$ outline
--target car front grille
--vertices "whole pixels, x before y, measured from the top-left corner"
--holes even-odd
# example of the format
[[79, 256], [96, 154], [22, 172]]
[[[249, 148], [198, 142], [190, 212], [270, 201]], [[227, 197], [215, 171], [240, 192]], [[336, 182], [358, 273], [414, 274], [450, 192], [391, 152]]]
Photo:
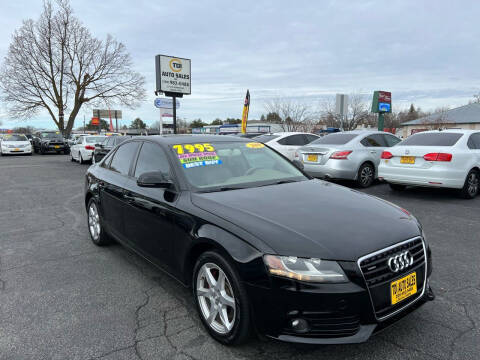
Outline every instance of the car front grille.
[[[426, 250], [422, 239], [417, 237], [379, 251], [361, 258], [358, 263], [369, 291], [377, 319], [382, 319], [390, 316], [397, 312], [404, 307], [417, 300], [422, 296], [424, 288], [426, 275]], [[417, 293], [410, 297], [395, 305], [391, 305], [390, 290], [390, 284], [389, 283], [415, 271], [417, 274]], [[389, 258], [407, 251], [413, 256], [413, 263], [406, 268], [395, 273], [391, 271], [388, 265]]]

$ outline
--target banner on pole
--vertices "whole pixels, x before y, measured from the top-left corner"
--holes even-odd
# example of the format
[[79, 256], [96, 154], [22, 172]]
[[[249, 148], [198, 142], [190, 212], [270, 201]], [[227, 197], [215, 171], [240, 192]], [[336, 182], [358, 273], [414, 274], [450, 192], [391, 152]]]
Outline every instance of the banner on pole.
[[248, 88], [247, 90], [246, 96], [245, 98], [242, 116], [241, 130], [242, 134], [245, 134], [247, 125], [249, 109], [250, 101], [250, 94]]

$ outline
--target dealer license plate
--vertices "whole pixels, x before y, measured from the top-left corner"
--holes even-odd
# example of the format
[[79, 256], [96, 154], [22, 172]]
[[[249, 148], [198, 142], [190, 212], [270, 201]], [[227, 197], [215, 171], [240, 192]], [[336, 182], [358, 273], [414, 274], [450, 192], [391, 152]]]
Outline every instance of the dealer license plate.
[[394, 305], [417, 293], [417, 283], [416, 272], [411, 273], [406, 276], [395, 281], [391, 282], [390, 286], [391, 292], [391, 304]]
[[415, 162], [415, 157], [413, 156], [402, 156], [400, 160], [400, 163], [405, 164], [414, 164]]
[[20, 151], [20, 149], [19, 148], [15, 148], [14, 151]]
[[317, 162], [318, 160], [318, 155], [316, 154], [308, 154], [307, 157], [307, 161], [312, 162]]
[[59, 145], [55, 145], [54, 148], [57, 149], [61, 147]]

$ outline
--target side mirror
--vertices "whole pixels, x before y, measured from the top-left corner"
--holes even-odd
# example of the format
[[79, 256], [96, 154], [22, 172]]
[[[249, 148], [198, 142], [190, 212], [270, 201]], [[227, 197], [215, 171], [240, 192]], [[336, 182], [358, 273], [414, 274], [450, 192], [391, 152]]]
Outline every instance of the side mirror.
[[304, 166], [302, 162], [296, 159], [291, 162], [299, 169], [303, 171], [304, 170]]
[[170, 188], [173, 186], [173, 182], [165, 177], [163, 173], [159, 172], [148, 172], [141, 174], [137, 180], [137, 185], [141, 187], [160, 188]]

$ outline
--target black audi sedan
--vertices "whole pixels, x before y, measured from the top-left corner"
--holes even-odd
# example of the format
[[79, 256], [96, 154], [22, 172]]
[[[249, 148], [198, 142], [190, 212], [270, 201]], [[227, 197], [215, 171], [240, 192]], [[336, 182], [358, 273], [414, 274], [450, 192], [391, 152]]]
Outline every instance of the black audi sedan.
[[237, 344], [246, 340], [251, 334], [258, 333], [284, 341], [315, 344], [363, 343], [373, 334], [398, 320], [434, 297], [429, 284], [431, 269], [431, 253], [420, 224], [409, 212], [383, 200], [334, 184], [311, 178], [301, 170], [301, 164], [291, 162], [275, 151], [260, 143], [244, 138], [224, 136], [175, 135], [134, 138], [124, 142], [112, 150], [102, 161], [91, 166], [86, 173], [85, 198], [89, 231], [94, 244], [103, 245], [115, 240], [136, 252], [168, 273], [186, 286], [190, 287], [202, 322], [212, 337], [225, 344]]

